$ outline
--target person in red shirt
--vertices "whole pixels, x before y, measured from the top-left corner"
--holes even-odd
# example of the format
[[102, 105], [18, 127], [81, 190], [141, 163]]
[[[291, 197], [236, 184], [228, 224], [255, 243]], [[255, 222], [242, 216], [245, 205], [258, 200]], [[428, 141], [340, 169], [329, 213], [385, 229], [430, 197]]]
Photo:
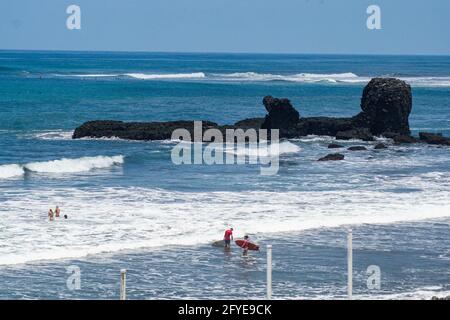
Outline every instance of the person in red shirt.
[[229, 228], [231, 229], [226, 230], [224, 236], [225, 248], [230, 248], [231, 242], [232, 239], [233, 241], [233, 228]]

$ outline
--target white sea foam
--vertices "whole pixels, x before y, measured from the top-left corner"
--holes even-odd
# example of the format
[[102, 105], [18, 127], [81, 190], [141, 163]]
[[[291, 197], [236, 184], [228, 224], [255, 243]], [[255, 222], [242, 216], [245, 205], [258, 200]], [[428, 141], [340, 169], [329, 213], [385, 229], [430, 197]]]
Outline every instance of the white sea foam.
[[[258, 191], [246, 192], [178, 192], [146, 188], [96, 188], [84, 189], [68, 188], [27, 191], [9, 190], [5, 192], [0, 219], [1, 232], [0, 265], [23, 263], [38, 260], [72, 258], [94, 254], [141, 248], [156, 248], [167, 245], [191, 245], [207, 243], [220, 237], [225, 227], [234, 226], [237, 237], [247, 233], [291, 232], [324, 227], [337, 227], [347, 225], [392, 223], [398, 222], [450, 217], [450, 176], [437, 174], [431, 175], [399, 178], [396, 182], [381, 179], [378, 183], [380, 189], [356, 190], [269, 192]], [[48, 206], [61, 205], [64, 214], [68, 214], [69, 220], [46, 221]], [[393, 185], [421, 188], [421, 192], [399, 193], [384, 191]]]
[[105, 168], [124, 163], [124, 157], [121, 155], [110, 157], [106, 156], [86, 157], [71, 159], [66, 158], [42, 162], [34, 162], [21, 165], [17, 164], [1, 165], [0, 168], [0, 179], [6, 179], [14, 177], [23, 176], [26, 170], [37, 173], [73, 173], [90, 171], [94, 169]]
[[147, 73], [127, 73], [119, 74], [121, 73], [111, 74], [56, 74], [53, 76], [61, 77], [65, 77], [88, 78], [111, 78], [124, 77], [128, 77], [141, 80], [176, 79], [189, 79], [204, 78], [206, 77], [205, 73], [201, 72], [197, 72], [195, 73], [172, 73], [174, 74], [166, 73], [155, 74]]
[[206, 76], [205, 74], [201, 72], [196, 72], [198, 73], [187, 73], [165, 74], [155, 74], [133, 73], [128, 73], [124, 75], [126, 76], [142, 80], [147, 80], [168, 79], [188, 79], [201, 78], [205, 78]]
[[244, 146], [238, 146], [232, 149], [225, 149], [225, 152], [230, 153], [236, 154], [237, 156], [258, 157], [271, 157], [278, 156], [284, 154], [297, 153], [301, 151], [300, 147], [292, 143], [287, 141], [282, 141], [284, 142], [274, 144], [268, 143], [266, 145], [256, 144], [252, 144]]
[[[107, 74], [54, 74], [54, 76], [61, 77], [92, 78], [120, 78], [124, 77], [142, 80], [192, 79], [218, 81], [235, 81], [240, 82], [247, 81], [251, 82], [270, 81], [280, 81], [304, 83], [322, 83], [357, 84], [367, 84], [372, 78], [377, 76], [386, 77], [386, 75], [360, 76], [352, 72], [334, 73], [299, 73], [287, 74], [265, 73], [250, 72], [220, 73], [215, 73], [207, 74], [203, 72], [183, 73], [148, 73], [142, 72]], [[450, 76], [393, 76], [409, 83], [413, 86], [422, 87], [450, 87]]]
[[59, 77], [68, 77], [85, 78], [100, 78], [117, 77], [121, 75], [119, 74], [54, 74], [54, 76]]
[[95, 157], [85, 157], [74, 159], [63, 159], [43, 162], [39, 162], [29, 163], [24, 166], [25, 169], [35, 172], [42, 173], [69, 173], [84, 172], [89, 171], [93, 169], [104, 168], [110, 167], [117, 164], [122, 164], [124, 160], [124, 156], [115, 156], [111, 157], [103, 156], [99, 156]]
[[23, 175], [24, 173], [23, 167], [19, 166], [21, 165], [14, 164], [11, 164], [7, 165], [0, 165], [0, 179], [7, 179], [15, 177], [19, 177]]
[[68, 131], [56, 130], [54, 131], [48, 131], [36, 132], [23, 135], [21, 136], [28, 139], [51, 140], [72, 140], [73, 131]]
[[[240, 73], [218, 74], [211, 74], [212, 78], [219, 80], [234, 81], [279, 81], [296, 82], [315, 83], [319, 82], [330, 83], [353, 84], [367, 84], [374, 76], [359, 76], [354, 73], [350, 72], [329, 74], [311, 73], [285, 74], [255, 73], [257, 72], [244, 72]], [[438, 77], [401, 77], [398, 78], [407, 82], [413, 86], [424, 87], [446, 87], [450, 86], [450, 77], [446, 76]]]
[[350, 73], [328, 74], [321, 74], [303, 73], [288, 75], [270, 74], [266, 74], [251, 72], [246, 72], [242, 73], [216, 74], [212, 75], [219, 79], [231, 81], [279, 81], [302, 82], [331, 82], [333, 83], [341, 81], [354, 81], [360, 78], [356, 74]]
[[301, 138], [290, 139], [291, 141], [295, 141], [307, 143], [330, 143], [335, 141], [336, 140], [335, 137], [329, 136], [311, 135], [306, 136]]

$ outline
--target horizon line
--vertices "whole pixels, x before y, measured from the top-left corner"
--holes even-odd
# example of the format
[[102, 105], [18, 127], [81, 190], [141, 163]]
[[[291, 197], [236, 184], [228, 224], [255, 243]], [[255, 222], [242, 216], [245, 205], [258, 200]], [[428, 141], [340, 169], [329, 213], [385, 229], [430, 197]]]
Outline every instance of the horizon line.
[[313, 55], [358, 56], [422, 56], [449, 57], [450, 53], [445, 54], [437, 53], [320, 53], [282, 52], [268, 52], [224, 51], [182, 51], [172, 50], [165, 51], [129, 50], [82, 50], [60, 49], [0, 49], [0, 52], [41, 52], [70, 53], [68, 52], [77, 53], [133, 53], [166, 54], [208, 54], [253, 55]]

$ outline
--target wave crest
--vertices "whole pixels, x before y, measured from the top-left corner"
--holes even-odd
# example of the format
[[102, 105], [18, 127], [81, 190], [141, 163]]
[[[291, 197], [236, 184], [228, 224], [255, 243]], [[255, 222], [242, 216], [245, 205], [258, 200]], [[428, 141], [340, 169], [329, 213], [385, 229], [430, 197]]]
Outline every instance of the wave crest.
[[197, 72], [199, 73], [187, 73], [165, 74], [155, 74], [133, 73], [128, 73], [124, 75], [126, 76], [142, 80], [146, 80], [165, 79], [187, 79], [200, 78], [204, 78], [206, 77], [205, 73], [201, 72]]
[[22, 176], [24, 173], [23, 167], [19, 165], [15, 164], [10, 164], [8, 165], [0, 165], [0, 179], [7, 179]]
[[116, 165], [124, 164], [124, 156], [120, 155], [110, 157], [106, 156], [86, 157], [71, 159], [66, 158], [42, 162], [34, 162], [23, 165], [16, 164], [0, 165], [0, 179], [6, 179], [25, 175], [26, 171], [41, 173], [74, 173], [90, 171], [94, 169], [107, 168]]
[[286, 141], [279, 143], [269, 144], [265, 146], [257, 145], [250, 145], [243, 147], [239, 147], [236, 149], [229, 149], [225, 150], [225, 152], [234, 154], [238, 156], [255, 157], [273, 157], [278, 156], [283, 154], [287, 154], [296, 153], [301, 151], [300, 147], [288, 141]]
[[354, 81], [360, 78], [356, 74], [348, 72], [348, 73], [320, 74], [307, 73], [303, 73], [288, 75], [271, 74], [250, 72], [246, 72], [242, 73], [218, 74], [213, 75], [219, 79], [231, 81], [278, 81], [301, 82], [323, 82], [321, 81], [331, 82], [335, 83], [336, 82]]
[[[374, 77], [389, 77], [394, 75], [380, 75], [360, 76], [352, 72], [334, 73], [306, 73], [284, 74], [262, 73], [248, 71], [250, 72], [218, 73], [206, 73], [202, 72], [184, 73], [145, 73], [141, 72], [129, 73], [119, 73], [113, 74], [109, 73], [101, 74], [52, 74], [52, 76], [61, 77], [91, 78], [93, 79], [102, 78], [109, 79], [107, 78], [125, 79], [130, 78], [140, 80], [173, 80], [192, 79], [213, 81], [260, 82], [281, 81], [301, 83], [323, 83], [356, 84], [366, 84]], [[417, 87], [450, 87], [450, 76], [393, 76], [409, 83], [411, 85]]]

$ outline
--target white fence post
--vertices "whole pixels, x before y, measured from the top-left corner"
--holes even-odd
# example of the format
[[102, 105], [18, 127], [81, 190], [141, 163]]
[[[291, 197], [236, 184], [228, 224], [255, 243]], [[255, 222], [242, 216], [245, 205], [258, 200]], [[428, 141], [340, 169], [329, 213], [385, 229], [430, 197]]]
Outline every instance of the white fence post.
[[271, 299], [272, 297], [272, 245], [267, 245], [267, 299]]
[[120, 285], [120, 300], [126, 300], [126, 274], [127, 270], [125, 269], [121, 269], [120, 274], [121, 272]]
[[353, 260], [352, 235], [352, 229], [350, 229], [347, 236], [347, 281], [348, 279], [347, 288], [348, 299], [352, 299], [353, 297]]

